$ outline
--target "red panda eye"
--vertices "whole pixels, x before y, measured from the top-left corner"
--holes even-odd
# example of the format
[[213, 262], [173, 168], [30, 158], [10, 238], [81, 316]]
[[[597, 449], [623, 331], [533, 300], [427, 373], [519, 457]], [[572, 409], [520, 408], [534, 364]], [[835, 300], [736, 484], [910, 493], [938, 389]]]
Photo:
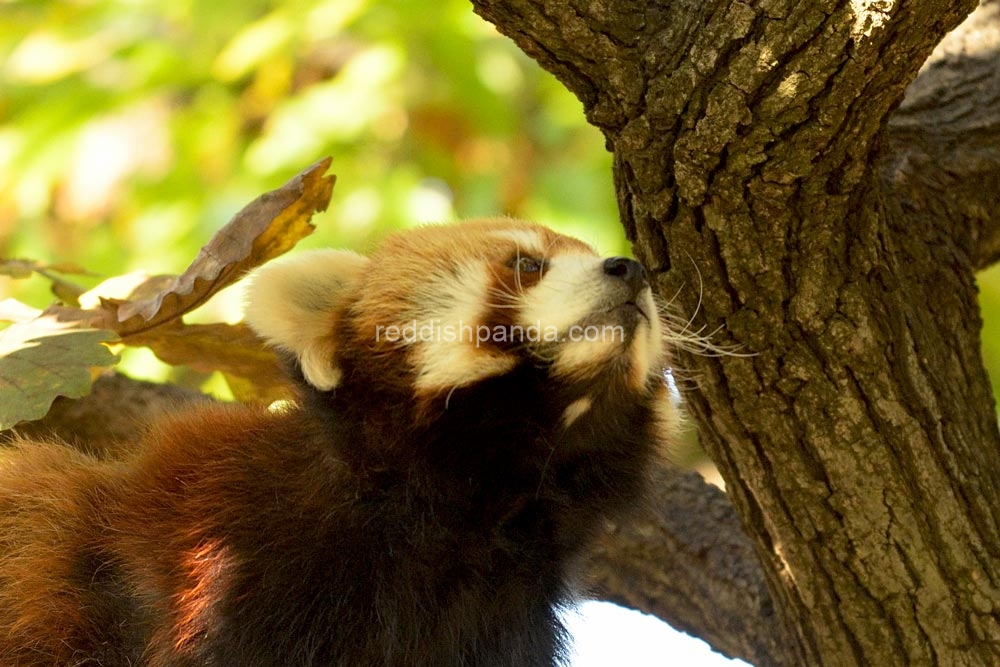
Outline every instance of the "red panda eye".
[[508, 261], [508, 266], [520, 273], [536, 273], [542, 271], [544, 267], [544, 261], [524, 256], [517, 256]]

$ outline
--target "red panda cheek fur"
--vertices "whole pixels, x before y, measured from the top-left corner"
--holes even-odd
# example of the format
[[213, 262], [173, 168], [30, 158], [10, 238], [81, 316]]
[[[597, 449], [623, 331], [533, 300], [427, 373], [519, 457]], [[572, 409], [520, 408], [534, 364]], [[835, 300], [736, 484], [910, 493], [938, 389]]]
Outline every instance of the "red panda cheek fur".
[[[415, 422], [413, 388], [386, 375], [393, 367], [345, 332], [354, 314], [338, 319], [336, 349], [338, 381], [333, 391], [305, 382], [300, 402], [280, 410], [238, 406], [204, 405], [154, 424], [128, 459], [100, 462], [59, 443], [21, 442], [0, 452], [0, 666], [37, 667], [96, 664], [106, 667], [551, 667], [567, 661], [567, 641], [558, 610], [572, 601], [577, 559], [603, 522], [640, 501], [647, 471], [672, 426], [673, 414], [662, 378], [654, 371], [639, 388], [621, 359], [583, 380], [559, 381], [537, 360], [525, 359], [508, 371], [447, 392], [431, 419]], [[462, 234], [460, 225], [403, 238], [396, 247], [436, 245], [434, 252], [446, 252], [448, 235]], [[495, 229], [552, 235], [524, 223], [497, 221], [469, 226], [470, 248]]]

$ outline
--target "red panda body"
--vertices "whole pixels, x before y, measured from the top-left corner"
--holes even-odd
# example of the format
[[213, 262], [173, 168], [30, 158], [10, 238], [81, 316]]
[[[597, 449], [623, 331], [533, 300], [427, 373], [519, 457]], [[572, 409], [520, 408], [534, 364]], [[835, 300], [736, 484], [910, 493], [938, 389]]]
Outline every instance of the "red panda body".
[[[640, 268], [628, 259], [601, 260], [580, 243], [524, 223], [493, 221], [407, 232], [373, 256], [294, 260], [256, 277], [247, 314], [251, 325], [287, 355], [304, 381], [300, 404], [281, 410], [232, 406], [201, 407], [157, 424], [127, 461], [99, 461], [57, 443], [23, 442], [0, 452], [0, 666], [189, 667], [548, 666], [562, 663], [567, 648], [558, 608], [571, 599], [572, 565], [603, 520], [635, 503], [670, 416], [661, 375], [659, 323]], [[566, 315], [564, 322], [614, 322], [626, 332], [625, 341], [588, 348], [557, 340], [527, 344], [497, 335], [456, 352], [457, 341], [381, 340], [371, 329], [439, 319], [442, 327], [459, 315], [496, 332], [508, 332], [566, 296], [598, 285], [603, 292]], [[426, 272], [463, 283], [444, 298], [421, 291]], [[468, 237], [464, 251], [439, 244]], [[325, 277], [316, 274], [318, 264], [340, 267]]]

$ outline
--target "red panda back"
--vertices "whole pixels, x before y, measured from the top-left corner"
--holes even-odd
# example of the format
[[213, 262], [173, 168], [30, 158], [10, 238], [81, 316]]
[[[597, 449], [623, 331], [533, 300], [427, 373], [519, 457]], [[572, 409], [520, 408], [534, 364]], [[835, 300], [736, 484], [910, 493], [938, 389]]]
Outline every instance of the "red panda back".
[[46, 442], [33, 443], [21, 441], [0, 450], [0, 666], [47, 667], [76, 664], [82, 656], [102, 655], [104, 643], [118, 643], [115, 637], [103, 637], [97, 626], [112, 627], [96, 617], [85, 587], [79, 585], [78, 579], [92, 575], [86, 562], [100, 525], [100, 499], [117, 483], [114, 465], [100, 462], [63, 444]]
[[[641, 266], [623, 258], [602, 259], [581, 243], [526, 223], [486, 221], [463, 227], [430, 228], [400, 235], [370, 259], [339, 253], [314, 254], [261, 271], [251, 292], [250, 323], [288, 356], [303, 385], [299, 402], [281, 410], [233, 406], [200, 406], [158, 422], [126, 461], [97, 461], [59, 444], [24, 442], [0, 452], [0, 667], [100, 664], [106, 667], [280, 666], [525, 667], [559, 665], [567, 653], [557, 610], [571, 598], [574, 562], [605, 517], [619, 514], [639, 499], [648, 468], [673, 420], [661, 372], [660, 325]], [[475, 341], [397, 336], [409, 319], [416, 330], [466, 323], [492, 336]], [[617, 326], [623, 336], [609, 340], [572, 338], [572, 327]], [[534, 341], [509, 338], [532, 323], [555, 334]]]

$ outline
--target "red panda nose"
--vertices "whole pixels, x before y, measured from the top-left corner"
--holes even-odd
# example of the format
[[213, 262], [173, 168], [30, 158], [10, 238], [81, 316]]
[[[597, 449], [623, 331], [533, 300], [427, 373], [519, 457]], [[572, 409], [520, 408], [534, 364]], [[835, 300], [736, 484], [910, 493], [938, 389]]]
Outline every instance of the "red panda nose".
[[605, 260], [603, 268], [606, 275], [622, 280], [633, 294], [637, 294], [644, 288], [648, 286], [645, 270], [639, 262], [625, 257], [613, 257]]

